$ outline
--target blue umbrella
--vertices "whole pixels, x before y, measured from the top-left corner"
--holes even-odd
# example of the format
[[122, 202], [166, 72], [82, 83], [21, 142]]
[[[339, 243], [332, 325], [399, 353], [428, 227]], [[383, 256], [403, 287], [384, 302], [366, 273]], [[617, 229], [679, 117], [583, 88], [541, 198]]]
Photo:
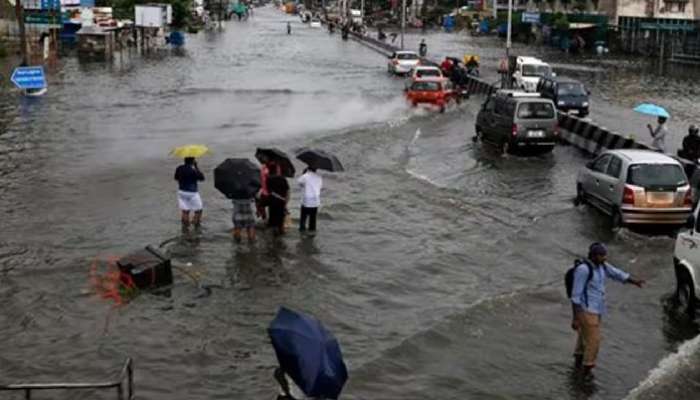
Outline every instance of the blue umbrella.
[[644, 114], [649, 115], [660, 117], [670, 118], [670, 114], [662, 107], [653, 104], [647, 103], [643, 103], [634, 108], [634, 111]]
[[307, 396], [337, 399], [348, 377], [347, 371], [338, 342], [335, 338], [317, 319], [291, 310], [281, 306], [276, 316], [268, 328], [268, 333], [270, 337], [281, 368], [297, 385]]

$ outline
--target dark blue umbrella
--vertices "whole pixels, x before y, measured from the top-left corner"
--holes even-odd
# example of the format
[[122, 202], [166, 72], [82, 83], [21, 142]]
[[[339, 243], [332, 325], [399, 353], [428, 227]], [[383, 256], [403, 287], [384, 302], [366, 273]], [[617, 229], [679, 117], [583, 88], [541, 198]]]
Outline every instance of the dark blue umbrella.
[[335, 338], [317, 319], [291, 310], [281, 306], [276, 316], [269, 326], [268, 331], [282, 371], [290, 376], [297, 385], [307, 396], [337, 399], [348, 377], [347, 371], [338, 342]]

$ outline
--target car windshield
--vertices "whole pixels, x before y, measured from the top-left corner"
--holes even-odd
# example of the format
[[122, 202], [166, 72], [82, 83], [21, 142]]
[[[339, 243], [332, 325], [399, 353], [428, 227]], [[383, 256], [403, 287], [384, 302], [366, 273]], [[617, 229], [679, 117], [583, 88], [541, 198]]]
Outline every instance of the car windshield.
[[412, 90], [417, 91], [436, 91], [440, 90], [440, 86], [438, 82], [415, 82], [412, 86]]
[[559, 83], [558, 88], [558, 96], [585, 96], [586, 92], [582, 84], [580, 83]]
[[424, 70], [417, 70], [416, 72], [416, 76], [419, 77], [440, 77], [441, 75], [440, 71], [436, 69], [426, 69]]
[[627, 183], [649, 189], [662, 189], [666, 188], [673, 189], [687, 184], [687, 179], [682, 169], [678, 165], [672, 164], [634, 164], [629, 167], [628, 174]]
[[404, 60], [415, 60], [419, 58], [417, 54], [411, 53], [401, 53], [397, 54], [397, 59]]
[[555, 116], [553, 107], [551, 103], [541, 102], [527, 102], [525, 103], [521, 103], [518, 108], [518, 112], [517, 116], [521, 119], [551, 119]]
[[546, 77], [551, 74], [551, 69], [548, 65], [542, 64], [524, 64], [522, 67], [522, 76], [531, 76]]

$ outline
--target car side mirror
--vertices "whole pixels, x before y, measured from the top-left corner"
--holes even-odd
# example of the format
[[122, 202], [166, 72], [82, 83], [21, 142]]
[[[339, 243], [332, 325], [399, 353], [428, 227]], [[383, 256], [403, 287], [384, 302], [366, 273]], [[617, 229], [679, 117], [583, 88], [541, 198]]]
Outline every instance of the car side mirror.
[[592, 169], [594, 164], [594, 160], [593, 160], [591, 161], [590, 161], [585, 164], [587, 169]]
[[687, 220], [685, 224], [685, 227], [692, 230], [695, 229], [695, 217], [694, 215], [690, 215]]

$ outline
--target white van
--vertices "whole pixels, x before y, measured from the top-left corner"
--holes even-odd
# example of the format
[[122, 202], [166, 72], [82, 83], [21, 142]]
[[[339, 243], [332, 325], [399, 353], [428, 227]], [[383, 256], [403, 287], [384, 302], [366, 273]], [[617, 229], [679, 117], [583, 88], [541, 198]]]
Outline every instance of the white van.
[[518, 56], [516, 59], [515, 70], [512, 77], [513, 79], [514, 88], [523, 90], [527, 92], [536, 92], [540, 78], [557, 76], [552, 71], [551, 67], [546, 63], [539, 59], [534, 57]]
[[362, 25], [363, 23], [362, 14], [361, 10], [355, 9], [350, 9], [350, 16], [353, 23], [358, 25]]

